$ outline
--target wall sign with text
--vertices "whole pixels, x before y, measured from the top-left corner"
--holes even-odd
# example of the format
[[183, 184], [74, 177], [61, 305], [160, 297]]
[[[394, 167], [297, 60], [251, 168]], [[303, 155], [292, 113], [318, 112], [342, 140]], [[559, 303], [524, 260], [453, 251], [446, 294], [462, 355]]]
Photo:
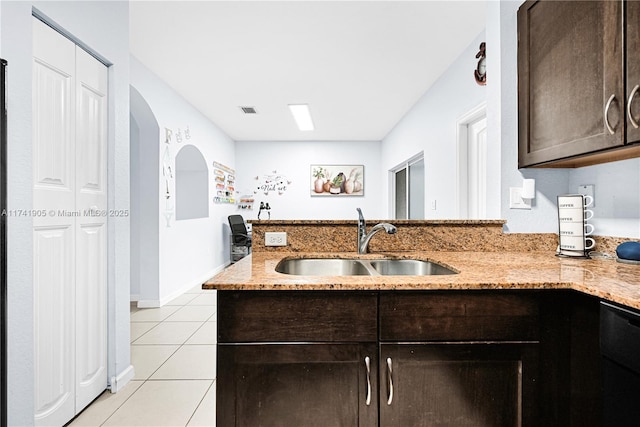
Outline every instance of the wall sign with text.
[[261, 192], [265, 195], [268, 195], [272, 192], [277, 192], [278, 196], [284, 194], [287, 190], [288, 186], [292, 183], [285, 175], [279, 174], [275, 171], [271, 174], [263, 175], [262, 177], [256, 176], [255, 178], [258, 182], [256, 192]]

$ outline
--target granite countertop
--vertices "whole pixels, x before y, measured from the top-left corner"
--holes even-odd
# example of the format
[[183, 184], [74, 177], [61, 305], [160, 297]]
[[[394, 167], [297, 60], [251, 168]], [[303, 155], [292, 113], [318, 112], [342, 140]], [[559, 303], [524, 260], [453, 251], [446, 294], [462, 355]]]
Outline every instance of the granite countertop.
[[[360, 255], [354, 252], [335, 253], [319, 252], [256, 252], [221, 272], [203, 285], [203, 289], [234, 290], [471, 290], [494, 289], [570, 289], [640, 310], [640, 265], [621, 264], [612, 259], [560, 258], [550, 251], [530, 252], [437, 252], [417, 251], [413, 252], [389, 252]], [[435, 276], [300, 276], [277, 273], [274, 268], [282, 258], [309, 258], [359, 258], [372, 259], [386, 257], [419, 259], [435, 262], [455, 270], [459, 274]]]
[[[419, 220], [413, 219], [409, 220], [395, 219], [391, 220], [387, 219], [380, 220], [372, 219], [366, 221], [373, 225], [380, 222], [391, 222], [395, 225], [449, 225], [453, 226], [482, 225], [496, 225], [501, 226], [507, 223], [507, 220], [497, 219], [466, 219], [437, 219]], [[249, 219], [246, 223], [265, 225], [313, 225], [326, 226], [328, 223], [332, 225], [347, 225], [351, 226], [356, 223], [356, 219], [348, 220], [302, 220], [298, 219], [282, 220], [258, 220]]]

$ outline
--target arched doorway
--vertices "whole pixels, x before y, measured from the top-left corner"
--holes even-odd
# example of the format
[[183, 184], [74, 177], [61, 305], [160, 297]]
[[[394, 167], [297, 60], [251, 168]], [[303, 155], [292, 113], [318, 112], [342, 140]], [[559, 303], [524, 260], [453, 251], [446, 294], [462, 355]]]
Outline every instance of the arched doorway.
[[152, 110], [142, 96], [134, 87], [130, 86], [130, 206], [131, 210], [130, 225], [130, 238], [131, 252], [130, 259], [131, 301], [137, 301], [140, 307], [158, 306], [160, 297], [159, 280], [159, 177], [160, 128]]

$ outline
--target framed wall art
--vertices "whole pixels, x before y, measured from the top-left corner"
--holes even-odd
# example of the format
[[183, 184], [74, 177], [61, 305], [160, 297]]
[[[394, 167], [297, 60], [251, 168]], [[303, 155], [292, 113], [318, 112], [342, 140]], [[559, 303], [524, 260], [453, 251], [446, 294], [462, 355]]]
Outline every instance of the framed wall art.
[[348, 196], [364, 196], [364, 165], [311, 165], [310, 170], [310, 192], [311, 196], [333, 197]]

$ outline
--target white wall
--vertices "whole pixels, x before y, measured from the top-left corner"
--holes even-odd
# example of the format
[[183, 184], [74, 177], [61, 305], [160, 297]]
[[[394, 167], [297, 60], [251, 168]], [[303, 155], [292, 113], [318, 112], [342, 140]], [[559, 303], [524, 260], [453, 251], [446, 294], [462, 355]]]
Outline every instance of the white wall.
[[[58, 25], [113, 64], [109, 69], [109, 105], [108, 176], [109, 184], [108, 205], [110, 209], [129, 209], [129, 113], [128, 2], [109, 1], [67, 2], [12, 2], [2, 1], [0, 5], [2, 9], [0, 30], [2, 34], [2, 56], [9, 61], [8, 86], [8, 209], [30, 209], [32, 205], [31, 94], [32, 64], [32, 5]], [[27, 217], [9, 218], [8, 235], [8, 297], [9, 301], [8, 348], [9, 425], [22, 426], [33, 425], [34, 403], [34, 386], [32, 234], [32, 221]], [[118, 376], [130, 368], [129, 332], [129, 222], [126, 217], [110, 221], [108, 241], [109, 354], [108, 377]]]
[[595, 228], [595, 234], [633, 238], [640, 239], [640, 158], [575, 169], [570, 172], [570, 191], [577, 192], [578, 185], [590, 184], [594, 185], [595, 206], [592, 208], [594, 212], [594, 218], [589, 221]]
[[[382, 219], [387, 217], [386, 211], [382, 202], [386, 196], [382, 187], [384, 179], [380, 174], [381, 151], [379, 142], [354, 141], [336, 142], [313, 142], [309, 141], [297, 142], [236, 142], [237, 176], [237, 189], [242, 193], [258, 191], [254, 195], [256, 203], [253, 211], [237, 210], [246, 219], [257, 219], [260, 201], [268, 202], [271, 207], [271, 219], [357, 219], [356, 207], [360, 207], [366, 219]], [[331, 164], [364, 165], [364, 196], [311, 196], [311, 182], [310, 175], [312, 165]], [[272, 191], [267, 195], [257, 190], [258, 181], [254, 178], [269, 175], [274, 171], [285, 176], [291, 183], [282, 195]], [[268, 218], [264, 212], [260, 219]], [[349, 171], [343, 171], [348, 175]]]
[[[456, 217], [457, 147], [457, 120], [466, 113], [487, 100], [487, 87], [477, 85], [473, 77], [473, 71], [477, 63], [476, 55], [480, 42], [484, 41], [484, 32], [473, 41], [447, 70], [428, 90], [414, 106], [382, 141], [382, 161], [379, 175], [382, 181], [379, 203], [385, 205], [385, 217], [390, 216], [389, 183], [388, 171], [418, 153], [424, 150], [425, 172], [425, 215], [427, 219], [451, 219]], [[489, 187], [496, 189], [499, 184], [499, 176], [495, 175], [489, 179]], [[495, 203], [488, 212], [491, 217], [500, 217]], [[500, 156], [496, 149], [490, 148], [490, 157]], [[489, 44], [487, 56], [490, 65], [492, 52]], [[431, 209], [432, 201], [436, 201], [436, 210]], [[495, 147], [493, 143], [489, 140], [489, 147]], [[488, 72], [488, 79], [494, 79]]]
[[[130, 237], [130, 257], [131, 261], [130, 272], [130, 295], [140, 295], [140, 264], [141, 260], [140, 253], [140, 210], [142, 205], [141, 200], [145, 193], [141, 191], [139, 181], [136, 176], [140, 167], [141, 152], [140, 151], [140, 130], [133, 112], [130, 116], [130, 175], [131, 179], [130, 196], [130, 226], [131, 230]], [[135, 92], [132, 91], [130, 95], [131, 104], [131, 110], [134, 111], [133, 102]]]
[[[235, 212], [235, 206], [231, 205], [214, 204], [215, 186], [209, 185], [209, 218], [175, 221], [175, 209], [168, 228], [164, 214], [166, 201], [164, 197], [158, 198], [159, 242], [159, 301], [139, 301], [139, 306], [156, 306], [164, 304], [185, 291], [206, 281], [229, 262], [228, 227], [227, 216]], [[205, 158], [209, 171], [209, 184], [213, 183], [213, 170], [212, 163], [216, 161], [232, 168], [236, 167], [235, 160], [234, 143], [229, 137], [135, 58], [131, 56], [131, 84], [143, 97], [153, 112], [160, 127], [160, 139], [157, 144], [160, 152], [157, 176], [160, 190], [164, 195], [165, 183], [162, 173], [162, 156], [165, 146], [165, 127], [173, 130], [174, 134], [169, 146], [172, 162], [171, 167], [175, 174], [175, 157], [180, 148], [189, 144], [198, 148]], [[176, 137], [178, 129], [182, 130], [184, 142], [178, 143]], [[170, 193], [175, 196], [175, 180], [171, 180]], [[191, 138], [186, 140], [184, 132], [188, 125]]]

